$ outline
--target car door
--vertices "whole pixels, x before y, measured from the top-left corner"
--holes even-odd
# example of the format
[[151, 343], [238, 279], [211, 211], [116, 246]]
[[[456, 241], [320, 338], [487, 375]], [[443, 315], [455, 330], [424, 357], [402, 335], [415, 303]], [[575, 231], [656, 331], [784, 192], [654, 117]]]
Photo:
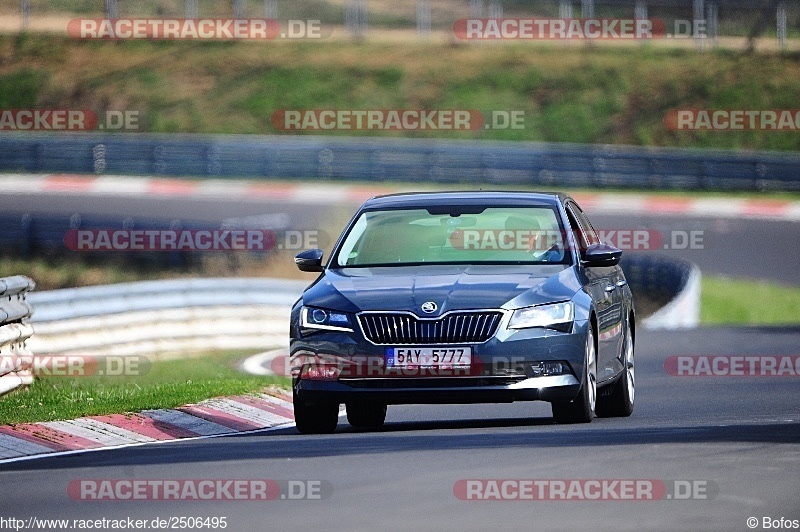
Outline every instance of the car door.
[[[587, 289], [595, 304], [598, 324], [597, 337], [597, 379], [599, 384], [614, 377], [620, 370], [618, 358], [622, 336], [622, 309], [621, 284], [623, 280], [619, 266], [599, 267], [582, 267], [588, 280]], [[595, 230], [578, 205], [569, 201], [566, 206], [568, 217], [581, 247], [581, 256], [588, 246], [601, 242]]]

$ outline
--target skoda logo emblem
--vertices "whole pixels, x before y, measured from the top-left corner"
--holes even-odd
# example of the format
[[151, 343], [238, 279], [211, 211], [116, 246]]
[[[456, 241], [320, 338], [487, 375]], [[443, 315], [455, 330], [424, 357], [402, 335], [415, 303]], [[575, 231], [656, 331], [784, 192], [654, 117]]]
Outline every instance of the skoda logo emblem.
[[426, 313], [432, 313], [436, 311], [438, 307], [437, 306], [434, 302], [429, 302], [422, 303], [421, 307], [422, 311]]

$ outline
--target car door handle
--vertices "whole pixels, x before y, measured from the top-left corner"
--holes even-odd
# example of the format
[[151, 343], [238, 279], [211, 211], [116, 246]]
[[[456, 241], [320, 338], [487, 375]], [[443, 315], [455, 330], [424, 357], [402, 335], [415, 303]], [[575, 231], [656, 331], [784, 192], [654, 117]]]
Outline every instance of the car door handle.
[[617, 288], [618, 287], [622, 287], [628, 284], [626, 280], [621, 280], [616, 283]]
[[615, 289], [616, 291], [616, 286], [614, 285], [609, 285], [605, 287], [605, 292], [609, 293], [614, 291]]

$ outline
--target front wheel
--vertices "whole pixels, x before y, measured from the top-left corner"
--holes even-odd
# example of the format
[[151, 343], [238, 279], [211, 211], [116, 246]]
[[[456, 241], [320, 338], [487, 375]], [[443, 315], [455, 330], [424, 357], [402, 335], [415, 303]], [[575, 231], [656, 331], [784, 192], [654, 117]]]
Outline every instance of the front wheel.
[[582, 386], [577, 397], [569, 402], [552, 402], [552, 411], [555, 422], [560, 424], [585, 423], [591, 422], [595, 415], [597, 392], [596, 347], [594, 339], [594, 333], [593, 324], [588, 327], [585, 350], [585, 357]]
[[296, 427], [301, 434], [328, 434], [334, 432], [338, 424], [339, 404], [330, 402], [323, 402], [307, 403], [297, 398], [296, 394], [293, 394], [293, 401], [295, 421]]
[[634, 407], [635, 389], [634, 341], [630, 323], [628, 323], [622, 348], [621, 358], [623, 362], [623, 371], [611, 394], [600, 399], [597, 406], [597, 415], [603, 417], [627, 417], [631, 415]]

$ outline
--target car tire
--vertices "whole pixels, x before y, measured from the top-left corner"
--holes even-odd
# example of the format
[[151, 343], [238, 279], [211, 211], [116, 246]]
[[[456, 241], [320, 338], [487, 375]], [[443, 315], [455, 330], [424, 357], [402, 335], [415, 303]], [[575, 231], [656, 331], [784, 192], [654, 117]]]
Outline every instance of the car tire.
[[347, 420], [353, 427], [362, 428], [378, 428], [384, 425], [387, 411], [387, 406], [382, 404], [355, 402], [346, 403]]
[[595, 415], [597, 396], [597, 363], [594, 327], [591, 323], [587, 329], [583, 378], [582, 385], [577, 397], [569, 402], [552, 402], [552, 412], [555, 422], [559, 424], [586, 423], [591, 422]]
[[298, 399], [295, 394], [294, 399], [294, 408], [295, 424], [298, 431], [303, 434], [328, 434], [334, 432], [338, 424], [339, 405], [336, 403], [314, 403], [310, 404]]
[[632, 414], [634, 406], [635, 392], [634, 337], [631, 331], [630, 322], [625, 329], [625, 337], [623, 341], [621, 357], [624, 366], [622, 374], [614, 386], [612, 393], [599, 399], [597, 405], [597, 416], [602, 417], [627, 417]]

